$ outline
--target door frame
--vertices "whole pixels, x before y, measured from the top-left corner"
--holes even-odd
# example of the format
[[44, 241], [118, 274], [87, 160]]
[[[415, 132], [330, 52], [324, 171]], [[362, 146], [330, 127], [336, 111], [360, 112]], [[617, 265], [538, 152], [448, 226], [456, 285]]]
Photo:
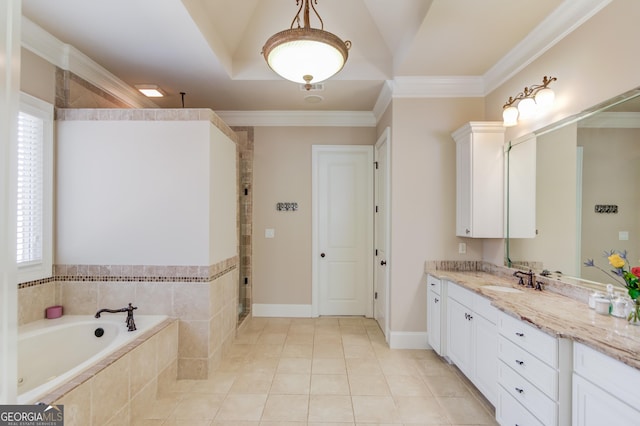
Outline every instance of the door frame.
[[[390, 327], [390, 289], [391, 269], [392, 265], [390, 261], [391, 255], [391, 157], [391, 127], [386, 127], [376, 142], [374, 152], [374, 158], [377, 163], [378, 159], [377, 154], [379, 146], [384, 144], [384, 148], [387, 162], [385, 169], [387, 175], [381, 176], [377, 170], [375, 171], [374, 182], [374, 202], [378, 202], [377, 198], [378, 190], [377, 186], [382, 185], [386, 185], [385, 198], [386, 220], [384, 225], [386, 246], [384, 247], [387, 265], [384, 269], [385, 279], [385, 303], [383, 307], [384, 315], [384, 327], [383, 332], [385, 336], [385, 340], [389, 343]], [[374, 214], [374, 245], [377, 250], [378, 246], [377, 244], [378, 238], [377, 232], [378, 228], [377, 224], [378, 216]], [[377, 273], [378, 269], [374, 263], [374, 289], [377, 282]], [[375, 307], [374, 309], [374, 318], [375, 316]]]
[[[373, 174], [374, 163], [373, 165], [374, 145], [312, 145], [312, 256], [312, 294], [311, 317], [319, 317], [320, 286], [318, 280], [320, 250], [318, 249], [319, 226], [318, 201], [319, 194], [318, 181], [318, 154], [322, 152], [368, 152], [372, 160], [371, 165], [371, 175], [370, 196], [373, 201], [374, 197]], [[370, 281], [367, 285], [366, 294], [367, 300], [365, 317], [372, 318], [374, 313], [373, 311], [374, 265], [374, 253], [372, 249], [370, 254], [371, 258], [370, 266], [373, 270], [370, 273]], [[370, 239], [373, 245], [374, 230], [372, 225], [370, 230]], [[372, 217], [372, 224], [374, 223], [374, 207], [372, 204], [370, 213]]]

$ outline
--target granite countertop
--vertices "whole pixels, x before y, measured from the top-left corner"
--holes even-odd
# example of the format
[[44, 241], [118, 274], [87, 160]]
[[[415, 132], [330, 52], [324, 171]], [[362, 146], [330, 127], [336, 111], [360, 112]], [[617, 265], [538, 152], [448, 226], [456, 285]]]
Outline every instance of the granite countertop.
[[[526, 322], [555, 337], [566, 338], [586, 345], [635, 368], [640, 369], [640, 325], [630, 325], [626, 319], [598, 314], [585, 303], [550, 291], [539, 291], [517, 285], [517, 278], [500, 276], [486, 272], [474, 271], [465, 272], [427, 269], [426, 272], [438, 278], [452, 281], [491, 300], [493, 306], [507, 314]], [[483, 288], [487, 285], [507, 286], [520, 289], [523, 293], [509, 293]]]

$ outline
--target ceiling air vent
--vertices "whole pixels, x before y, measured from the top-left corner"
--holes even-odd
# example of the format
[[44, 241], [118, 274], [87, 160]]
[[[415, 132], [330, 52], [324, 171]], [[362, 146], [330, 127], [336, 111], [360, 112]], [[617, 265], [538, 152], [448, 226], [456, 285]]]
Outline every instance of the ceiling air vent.
[[308, 91], [312, 92], [317, 91], [324, 91], [324, 83], [311, 83], [310, 86], [311, 86], [309, 90], [305, 87], [307, 85], [303, 84], [302, 84], [299, 86], [301, 91]]

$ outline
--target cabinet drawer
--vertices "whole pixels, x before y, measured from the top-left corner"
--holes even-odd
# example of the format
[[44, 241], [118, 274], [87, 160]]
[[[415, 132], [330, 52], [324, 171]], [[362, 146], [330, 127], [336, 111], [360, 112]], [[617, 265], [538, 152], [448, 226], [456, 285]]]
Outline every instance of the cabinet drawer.
[[474, 312], [482, 316], [490, 322], [495, 325], [497, 322], [498, 313], [498, 309], [491, 305], [491, 301], [486, 298], [476, 294], [474, 294], [473, 304], [473, 308]]
[[499, 333], [525, 350], [554, 368], [558, 368], [558, 346], [557, 339], [523, 322], [503, 313], [499, 313], [498, 320], [498, 327]]
[[515, 399], [504, 388], [500, 387], [498, 394], [498, 403], [496, 409], [496, 418], [501, 425], [536, 426], [545, 426], [529, 412]]
[[441, 280], [436, 278], [431, 275], [427, 275], [427, 288], [432, 291], [438, 294], [441, 294]]
[[518, 402], [532, 413], [544, 424], [548, 426], [556, 425], [558, 416], [557, 409], [557, 404], [532, 384], [501, 361], [498, 366], [498, 380], [501, 388], [505, 390]]
[[550, 398], [556, 401], [558, 394], [558, 375], [556, 370], [541, 361], [501, 335], [498, 342], [498, 356], [506, 365], [510, 367], [525, 379], [532, 383], [536, 386]]
[[574, 371], [581, 376], [594, 383], [621, 400], [634, 407], [637, 406], [638, 396], [638, 385], [640, 382], [640, 371], [601, 353], [582, 344], [576, 343], [574, 346]]
[[455, 300], [459, 303], [472, 310], [473, 303], [474, 293], [448, 280], [447, 285], [448, 298], [449, 297]]

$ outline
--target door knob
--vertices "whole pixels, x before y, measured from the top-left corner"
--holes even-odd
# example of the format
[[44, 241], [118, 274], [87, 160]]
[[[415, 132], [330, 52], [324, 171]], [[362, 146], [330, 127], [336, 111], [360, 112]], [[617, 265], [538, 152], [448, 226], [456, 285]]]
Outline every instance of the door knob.
[[323, 259], [326, 255], [325, 253], [321, 253], [320, 255]]
[[382, 266], [385, 266], [387, 262], [383, 260], [380, 262], [381, 267]]

